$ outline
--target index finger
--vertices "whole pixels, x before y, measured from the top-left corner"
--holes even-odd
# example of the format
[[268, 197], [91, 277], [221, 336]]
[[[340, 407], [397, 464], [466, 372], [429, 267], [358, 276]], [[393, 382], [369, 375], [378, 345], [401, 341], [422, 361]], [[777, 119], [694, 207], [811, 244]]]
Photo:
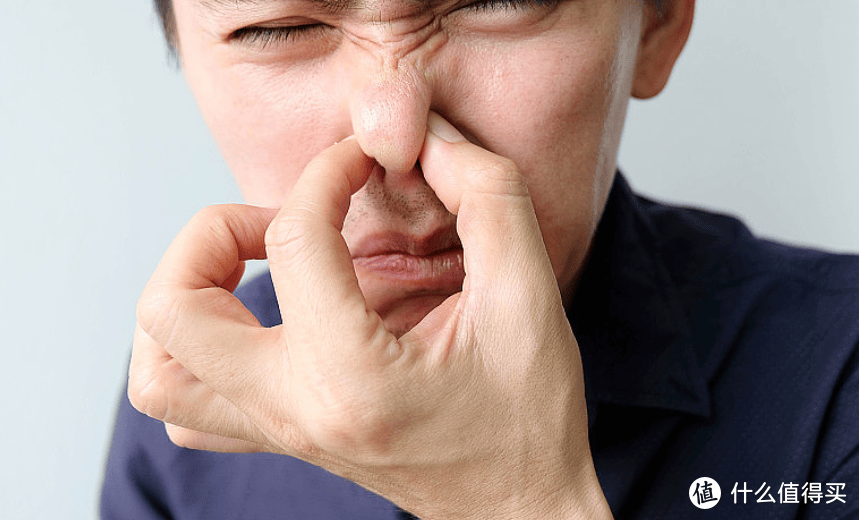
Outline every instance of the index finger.
[[[266, 229], [276, 210], [240, 205], [211, 206], [197, 214], [182, 230], [168, 249], [145, 288], [137, 306], [137, 321], [143, 334], [150, 339], [147, 349], [162, 349], [198, 378], [225, 395], [240, 395], [241, 389], [267, 365], [262, 360], [277, 334], [261, 327], [255, 316], [231, 293], [244, 260], [265, 257], [264, 237]], [[135, 341], [135, 348], [144, 347], [143, 343]], [[236, 367], [244, 367], [239, 374], [234, 373]]]
[[223, 286], [229, 282], [244, 260], [264, 259], [266, 254], [264, 237], [267, 228], [278, 210], [244, 205], [232, 204], [211, 206], [196, 214], [173, 241], [152, 276], [151, 282], [170, 285], [185, 289], [198, 289]]
[[303, 352], [316, 362], [328, 366], [338, 360], [351, 358], [350, 348], [360, 348], [366, 360], [367, 349], [394, 337], [384, 334], [384, 326], [377, 314], [369, 310], [358, 284], [350, 252], [341, 233], [351, 196], [365, 184], [373, 170], [375, 161], [363, 153], [356, 139], [350, 138], [323, 151], [306, 167], [280, 212], [270, 225], [266, 234], [267, 254], [291, 356]]

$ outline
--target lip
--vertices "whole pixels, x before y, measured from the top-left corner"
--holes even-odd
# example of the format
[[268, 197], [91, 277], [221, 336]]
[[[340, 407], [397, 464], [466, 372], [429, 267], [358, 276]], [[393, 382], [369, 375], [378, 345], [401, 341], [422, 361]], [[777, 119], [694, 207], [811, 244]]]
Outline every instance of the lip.
[[354, 259], [374, 257], [389, 254], [404, 254], [417, 257], [429, 256], [449, 249], [462, 248], [461, 243], [458, 236], [453, 228], [444, 228], [423, 237], [415, 237], [397, 232], [390, 232], [373, 234], [359, 241], [352, 251], [352, 255]]
[[397, 282], [402, 285], [427, 290], [460, 290], [464, 276], [463, 253], [460, 240], [453, 229], [444, 229], [423, 237], [414, 237], [398, 233], [387, 233], [372, 235], [358, 242], [353, 252], [353, 265], [364, 274]]

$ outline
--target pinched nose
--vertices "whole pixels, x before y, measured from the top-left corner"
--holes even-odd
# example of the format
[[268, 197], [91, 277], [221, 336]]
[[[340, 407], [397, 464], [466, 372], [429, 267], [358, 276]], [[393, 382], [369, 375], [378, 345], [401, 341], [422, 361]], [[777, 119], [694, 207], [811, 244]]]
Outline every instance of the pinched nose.
[[364, 152], [375, 159], [390, 175], [404, 174], [414, 167], [422, 148], [431, 100], [431, 93], [425, 74], [416, 68], [410, 60], [400, 60], [396, 65], [381, 67], [368, 75], [350, 95], [350, 108], [353, 130]]

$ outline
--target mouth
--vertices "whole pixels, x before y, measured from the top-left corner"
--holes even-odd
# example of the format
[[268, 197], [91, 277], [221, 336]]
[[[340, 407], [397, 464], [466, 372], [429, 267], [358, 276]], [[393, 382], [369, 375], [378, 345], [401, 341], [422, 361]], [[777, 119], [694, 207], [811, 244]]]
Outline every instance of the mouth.
[[450, 293], [460, 291], [464, 277], [463, 252], [461, 243], [453, 228], [436, 232], [424, 237], [415, 237], [397, 233], [385, 233], [370, 236], [360, 241], [353, 251], [353, 264], [359, 274], [364, 278], [375, 278], [395, 282], [401, 289], [437, 293]]

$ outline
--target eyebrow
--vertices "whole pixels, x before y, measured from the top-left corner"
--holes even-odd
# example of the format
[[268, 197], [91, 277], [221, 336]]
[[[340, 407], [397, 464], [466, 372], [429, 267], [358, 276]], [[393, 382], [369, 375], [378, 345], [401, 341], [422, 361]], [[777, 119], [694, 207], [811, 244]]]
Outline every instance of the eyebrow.
[[[221, 13], [225, 13], [238, 10], [244, 7], [247, 8], [261, 7], [279, 3], [278, 0], [198, 0], [199, 5], [209, 10]], [[342, 12], [348, 9], [359, 7], [365, 0], [301, 0], [309, 3], [314, 4], [323, 9], [333, 12]]]

